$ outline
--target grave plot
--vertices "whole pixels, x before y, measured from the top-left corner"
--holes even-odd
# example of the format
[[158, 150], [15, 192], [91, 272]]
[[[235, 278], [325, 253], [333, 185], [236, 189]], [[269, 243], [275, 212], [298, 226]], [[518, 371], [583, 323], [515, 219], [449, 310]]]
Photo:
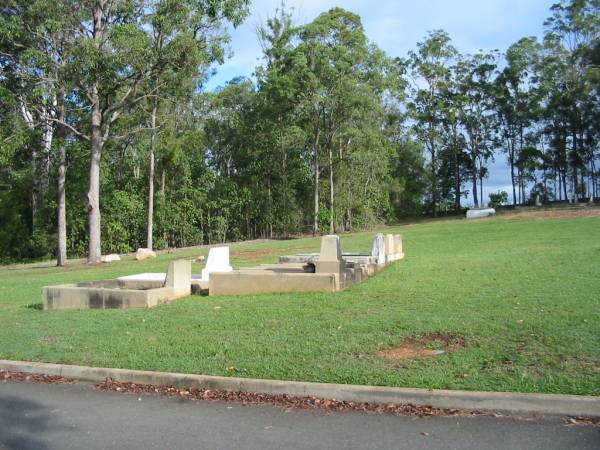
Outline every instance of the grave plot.
[[267, 264], [226, 272], [215, 272], [210, 274], [208, 291], [210, 295], [233, 295], [278, 292], [298, 292], [302, 291], [331, 292], [339, 291], [364, 280], [390, 263], [404, 257], [401, 235], [379, 234], [374, 237], [371, 253], [342, 253], [340, 239], [335, 234], [322, 237], [320, 253], [281, 256], [278, 264]]
[[44, 287], [42, 291], [44, 310], [57, 309], [78, 309], [137, 308], [152, 307], [191, 295], [191, 263], [186, 260], [170, 261], [167, 273], [160, 277], [156, 277], [157, 274], [140, 274], [154, 276], [144, 279], [124, 277], [120, 279], [115, 279]]
[[90, 309], [151, 307], [196, 293], [204, 293], [208, 290], [208, 295], [235, 295], [280, 292], [298, 292], [302, 291], [325, 292], [336, 292], [364, 280], [389, 264], [404, 257], [401, 235], [376, 234], [370, 253], [342, 253], [340, 239], [336, 234], [322, 237], [320, 253], [280, 256], [278, 264], [263, 264], [255, 267], [233, 270], [229, 262], [229, 247], [216, 247], [210, 249], [206, 266], [200, 275], [192, 275], [190, 260], [171, 261], [167, 273], [144, 273], [107, 280], [44, 287], [42, 295], [45, 309]]

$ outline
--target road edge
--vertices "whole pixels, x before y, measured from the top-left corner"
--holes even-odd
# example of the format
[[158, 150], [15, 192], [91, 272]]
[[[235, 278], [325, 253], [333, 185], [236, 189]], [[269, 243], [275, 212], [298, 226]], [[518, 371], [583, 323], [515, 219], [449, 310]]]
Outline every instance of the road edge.
[[438, 408], [489, 411], [513, 415], [552, 415], [593, 418], [600, 418], [600, 397], [556, 394], [543, 394], [446, 390], [337, 384], [227, 377], [111, 368], [104, 368], [59, 364], [20, 361], [0, 360], [0, 371], [52, 375], [87, 382], [101, 382], [109, 378], [121, 382], [130, 382], [138, 384], [166, 385], [181, 388], [191, 388], [259, 393], [276, 395], [285, 394], [298, 397], [309, 397], [378, 404], [409, 404], [417, 406], [429, 406]]

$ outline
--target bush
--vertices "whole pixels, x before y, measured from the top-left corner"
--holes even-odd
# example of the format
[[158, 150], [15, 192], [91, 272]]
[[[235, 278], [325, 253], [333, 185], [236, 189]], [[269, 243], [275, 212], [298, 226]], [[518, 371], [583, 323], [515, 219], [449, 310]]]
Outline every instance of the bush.
[[488, 206], [495, 208], [503, 205], [507, 203], [508, 201], [508, 193], [505, 191], [497, 191], [499, 192], [489, 194], [489, 201]]

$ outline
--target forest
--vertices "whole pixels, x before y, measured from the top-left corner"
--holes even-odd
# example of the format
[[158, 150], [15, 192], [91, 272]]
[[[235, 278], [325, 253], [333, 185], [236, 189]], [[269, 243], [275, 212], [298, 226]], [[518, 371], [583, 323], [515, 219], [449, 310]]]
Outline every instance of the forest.
[[[308, 24], [295, 24], [291, 10], [282, 5], [256, 31], [263, 53], [252, 78], [234, 78], [221, 88], [208, 93], [205, 83], [228, 54], [228, 27], [243, 24], [252, 6], [249, 0], [3, 0], [0, 6], [0, 262], [53, 258], [62, 266], [68, 258], [87, 257], [89, 262], [98, 262], [102, 254], [131, 252], [140, 247], [160, 249], [260, 238], [279, 238], [305, 233], [333, 233], [366, 229], [407, 216], [462, 214], [468, 198], [474, 206], [531, 204], [538, 195], [544, 202], [583, 202], [599, 197], [600, 121], [600, 0], [562, 0], [550, 7], [542, 38], [526, 36], [502, 51], [461, 52], [445, 30], [432, 30], [406, 55], [388, 55], [367, 38], [359, 16], [339, 7], [322, 13]], [[507, 161], [512, 189], [482, 198], [492, 161]]]

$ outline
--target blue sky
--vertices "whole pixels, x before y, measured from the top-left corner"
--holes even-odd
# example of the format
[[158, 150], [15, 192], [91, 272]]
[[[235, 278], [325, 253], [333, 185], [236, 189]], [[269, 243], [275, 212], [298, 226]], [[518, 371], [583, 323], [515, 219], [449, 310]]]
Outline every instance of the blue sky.
[[[449, 33], [455, 46], [463, 53], [497, 49], [503, 51], [523, 36], [541, 36], [543, 32], [543, 22], [550, 15], [549, 10], [554, 0], [344, 0], [286, 0], [286, 6], [293, 9], [294, 22], [300, 24], [309, 22], [321, 13], [337, 5], [360, 15], [368, 37], [391, 56], [404, 56], [432, 29], [444, 29]], [[237, 76], [251, 76], [261, 57], [261, 49], [256, 36], [256, 28], [274, 13], [281, 0], [254, 0], [250, 8], [251, 14], [239, 28], [230, 30], [232, 56], [221, 66], [216, 67], [217, 71], [204, 88], [212, 90]], [[495, 163], [490, 164], [490, 177], [484, 181], [484, 200], [488, 201], [487, 194], [499, 190], [511, 191], [509, 174], [504, 155], [497, 155]]]

